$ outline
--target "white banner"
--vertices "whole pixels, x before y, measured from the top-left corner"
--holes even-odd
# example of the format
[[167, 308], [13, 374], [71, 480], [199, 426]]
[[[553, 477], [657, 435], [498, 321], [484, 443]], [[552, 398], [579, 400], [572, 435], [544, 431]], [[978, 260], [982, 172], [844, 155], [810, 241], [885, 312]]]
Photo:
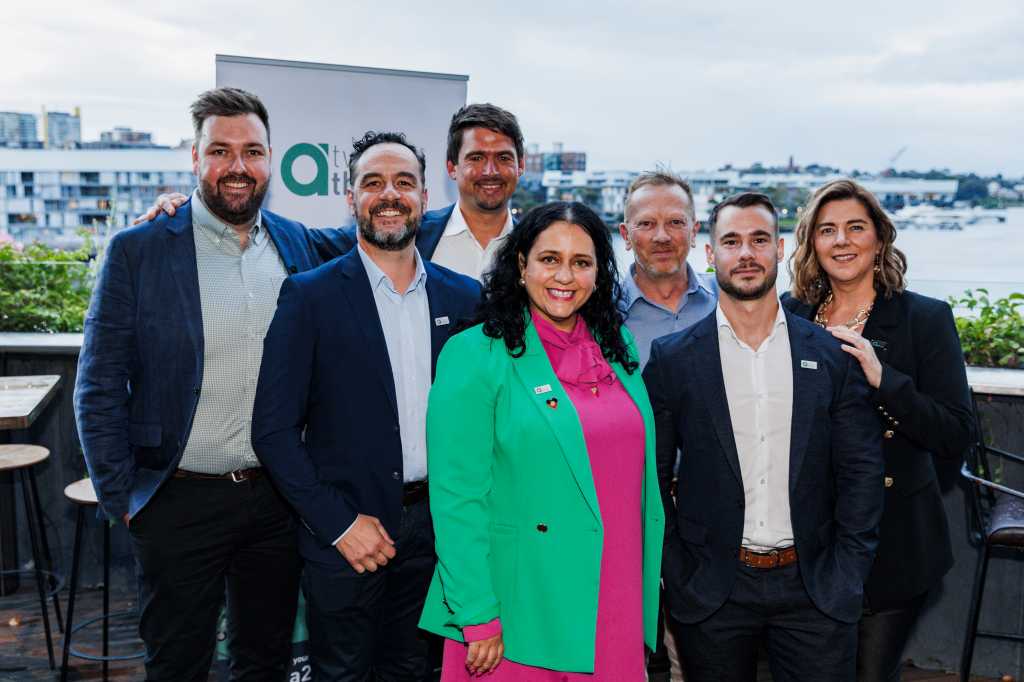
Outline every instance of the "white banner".
[[446, 134], [452, 114], [466, 102], [468, 76], [382, 69], [216, 55], [216, 85], [238, 87], [258, 95], [269, 110], [273, 175], [265, 206], [272, 211], [312, 227], [349, 225], [352, 220], [344, 197], [347, 184], [347, 162], [354, 140], [362, 137], [367, 130], [401, 132], [427, 156], [426, 179], [431, 210], [454, 202], [457, 192], [445, 169]]

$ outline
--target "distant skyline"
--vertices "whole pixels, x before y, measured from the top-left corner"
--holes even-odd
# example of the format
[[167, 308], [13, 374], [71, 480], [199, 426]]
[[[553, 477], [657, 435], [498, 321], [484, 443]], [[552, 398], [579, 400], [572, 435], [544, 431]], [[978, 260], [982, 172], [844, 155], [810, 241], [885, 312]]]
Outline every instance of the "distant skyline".
[[206, 3], [183, 1], [167, 7], [100, 1], [87, 3], [58, 0], [39, 7], [25, 2], [6, 7], [0, 38], [0, 109], [40, 114], [41, 107], [65, 112], [81, 106], [83, 139], [98, 139], [100, 131], [122, 126], [153, 132], [156, 143], [172, 146], [191, 134], [187, 108], [197, 94], [213, 86], [215, 53], [329, 63], [467, 74], [469, 101], [492, 101], [518, 115], [527, 140], [546, 151], [554, 141], [588, 153], [588, 167], [599, 169], [644, 169], [660, 164], [682, 170], [715, 169], [724, 164], [784, 166], [792, 154], [798, 166], [814, 163], [870, 172], [881, 171], [902, 147], [907, 147], [894, 168], [1023, 176], [1024, 160], [1019, 144], [1024, 118], [1024, 6], [1011, 0], [992, 0], [981, 5], [941, 0], [829, 5], [818, 2], [757, 3], [740, 0], [724, 6], [662, 0], [602, 3], [525, 1], [502, 5], [442, 0], [427, 4], [399, 1], [378, 5], [320, 2], [259, 6], [232, 2]]

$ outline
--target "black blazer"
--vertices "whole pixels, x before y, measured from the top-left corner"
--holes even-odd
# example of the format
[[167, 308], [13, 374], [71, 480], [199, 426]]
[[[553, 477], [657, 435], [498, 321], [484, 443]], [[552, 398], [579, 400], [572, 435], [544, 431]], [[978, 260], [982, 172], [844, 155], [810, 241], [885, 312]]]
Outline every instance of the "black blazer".
[[[400, 526], [403, 483], [403, 458], [394, 382], [386, 342], [367, 273], [356, 249], [347, 254], [313, 270], [288, 279], [282, 287], [275, 316], [267, 334], [253, 410], [252, 439], [254, 451], [288, 502], [296, 509], [305, 528], [299, 530], [299, 551], [306, 560], [344, 570], [352, 570], [332, 544], [360, 513], [376, 516], [393, 537]], [[481, 290], [477, 281], [425, 261], [432, 376], [440, 350], [458, 323], [474, 314]]]
[[[806, 590], [817, 607], [832, 618], [852, 623], [861, 616], [863, 584], [873, 560], [883, 496], [881, 434], [867, 399], [868, 387], [861, 370], [829, 333], [806, 321], [786, 313], [793, 366], [793, 399], [789, 484], [792, 523], [799, 564]], [[732, 590], [737, 570], [745, 512], [745, 496], [721, 366], [716, 316], [713, 312], [690, 329], [656, 339], [644, 375], [655, 416], [659, 481], [666, 510], [666, 543], [662, 567], [668, 606], [673, 617], [686, 624], [701, 621], [722, 606]], [[681, 451], [676, 502], [672, 501], [669, 489], [677, 448]]]
[[[885, 509], [880, 528], [880, 545], [865, 589], [870, 607], [889, 608], [921, 594], [938, 582], [954, 563], [948, 525], [942, 502], [932, 455], [959, 460], [972, 439], [973, 423], [963, 355], [950, 306], [941, 301], [907, 291], [887, 299], [877, 298], [862, 335], [871, 341], [883, 368], [880, 387], [871, 394], [878, 431], [892, 434], [882, 442], [885, 459]], [[784, 307], [803, 318], [812, 319], [818, 310], [786, 294], [782, 297]]]

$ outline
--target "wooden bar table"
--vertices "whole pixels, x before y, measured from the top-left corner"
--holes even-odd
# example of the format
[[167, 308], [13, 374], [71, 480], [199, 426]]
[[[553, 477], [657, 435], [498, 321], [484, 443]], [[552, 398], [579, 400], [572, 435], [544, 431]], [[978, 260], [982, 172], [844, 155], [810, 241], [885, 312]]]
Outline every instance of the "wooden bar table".
[[[57, 375], [41, 375], [37, 376], [22, 376], [0, 377], [0, 431], [12, 432], [27, 431], [41, 414], [56, 394], [61, 384], [61, 377]], [[0, 495], [0, 570], [12, 570], [17, 568], [17, 521], [13, 474], [9, 472], [0, 473], [0, 490], [6, 493]], [[0, 596], [17, 590], [19, 584], [17, 574], [12, 574], [0, 578]]]

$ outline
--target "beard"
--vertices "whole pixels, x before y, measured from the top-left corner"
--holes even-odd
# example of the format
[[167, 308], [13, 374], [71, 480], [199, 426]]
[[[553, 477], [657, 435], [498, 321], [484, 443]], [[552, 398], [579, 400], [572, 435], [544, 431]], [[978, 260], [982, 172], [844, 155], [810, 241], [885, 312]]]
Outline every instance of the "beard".
[[[407, 247], [414, 239], [419, 229], [421, 215], [414, 216], [408, 208], [397, 202], [383, 202], [373, 207], [367, 216], [359, 216], [357, 220], [360, 235], [370, 244], [377, 248], [387, 251], [400, 251]], [[386, 209], [397, 210], [406, 215], [404, 229], [394, 232], [375, 231], [372, 221], [375, 214]]]
[[716, 270], [716, 278], [719, 289], [735, 300], [746, 301], [758, 300], [775, 289], [778, 271], [777, 264], [773, 264], [770, 270], [766, 271], [765, 277], [761, 284], [750, 288], [742, 288], [733, 284], [729, 276], [719, 270]]
[[[219, 218], [230, 225], [243, 225], [252, 221], [260, 209], [268, 188], [269, 180], [261, 185], [257, 183], [255, 179], [247, 175], [229, 175], [221, 178], [216, 185], [210, 183], [205, 180], [201, 181], [201, 198], [208, 209]], [[220, 184], [228, 182], [243, 182], [250, 183], [254, 188], [248, 200], [229, 202], [219, 190]]]

